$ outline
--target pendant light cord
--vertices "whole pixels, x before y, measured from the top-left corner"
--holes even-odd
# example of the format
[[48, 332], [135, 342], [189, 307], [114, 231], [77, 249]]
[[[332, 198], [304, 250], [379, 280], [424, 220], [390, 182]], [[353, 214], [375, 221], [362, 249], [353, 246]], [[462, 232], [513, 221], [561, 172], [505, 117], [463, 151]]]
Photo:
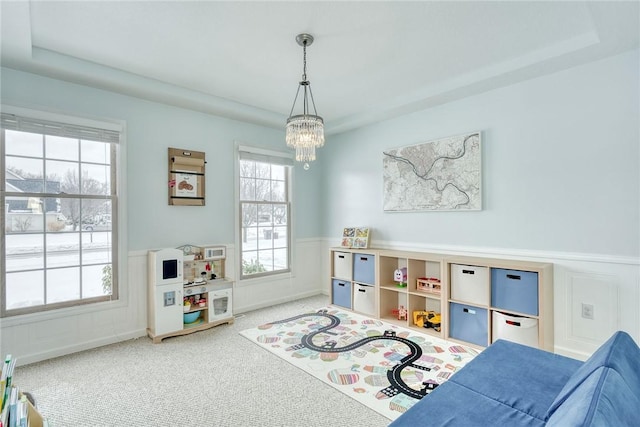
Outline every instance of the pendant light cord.
[[307, 80], [307, 60], [306, 49], [308, 41], [304, 40], [302, 43], [303, 49], [303, 69], [302, 80], [299, 84], [289, 116], [292, 117], [299, 94], [300, 86], [304, 86], [303, 103], [303, 115], [309, 115], [309, 96], [311, 99], [311, 106], [313, 106], [314, 113], [317, 117], [317, 112], [310, 84]]
[[302, 77], [303, 81], [307, 81], [307, 77], [306, 72], [307, 68], [306, 53], [307, 40], [306, 39], [303, 43], [303, 73]]

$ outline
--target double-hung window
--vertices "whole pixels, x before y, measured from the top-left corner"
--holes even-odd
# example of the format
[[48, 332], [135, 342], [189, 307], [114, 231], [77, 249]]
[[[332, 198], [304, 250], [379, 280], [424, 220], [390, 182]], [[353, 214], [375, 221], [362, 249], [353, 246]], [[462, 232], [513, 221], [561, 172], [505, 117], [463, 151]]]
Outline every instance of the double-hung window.
[[3, 112], [1, 116], [1, 142], [0, 169], [4, 176], [0, 200], [3, 206], [2, 221], [3, 226], [1, 264], [2, 284], [0, 288], [2, 317], [115, 299], [118, 295], [117, 242], [117, 208], [118, 200], [116, 180], [117, 152], [122, 130], [120, 125], [97, 122], [20, 110], [20, 114]]
[[288, 156], [273, 152], [245, 147], [239, 147], [239, 193], [241, 278], [248, 278], [286, 272], [290, 271], [291, 225], [290, 221], [291, 203], [291, 190], [290, 186], [292, 159]]

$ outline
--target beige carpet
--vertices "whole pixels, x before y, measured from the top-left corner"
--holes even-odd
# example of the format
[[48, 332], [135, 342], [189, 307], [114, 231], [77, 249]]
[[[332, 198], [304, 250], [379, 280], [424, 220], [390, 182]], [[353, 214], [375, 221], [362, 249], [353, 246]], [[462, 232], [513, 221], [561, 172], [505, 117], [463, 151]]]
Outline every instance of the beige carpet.
[[222, 426], [234, 427], [257, 426], [328, 426], [379, 427], [388, 425], [389, 420], [361, 404], [337, 392], [330, 386], [306, 374], [280, 358], [262, 349], [241, 336], [238, 332], [275, 319], [282, 319], [328, 304], [327, 296], [317, 296], [248, 313], [231, 325], [225, 325], [186, 336], [166, 339], [160, 344], [154, 344], [146, 337], [17, 368], [14, 381], [23, 389], [33, 393], [39, 409], [52, 423], [52, 427], [81, 426]]

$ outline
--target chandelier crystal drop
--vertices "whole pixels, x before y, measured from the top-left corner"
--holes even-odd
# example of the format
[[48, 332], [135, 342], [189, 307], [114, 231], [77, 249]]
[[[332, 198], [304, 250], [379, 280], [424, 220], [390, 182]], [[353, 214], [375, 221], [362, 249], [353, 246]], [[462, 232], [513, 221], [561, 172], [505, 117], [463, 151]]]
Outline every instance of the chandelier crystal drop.
[[[307, 79], [306, 70], [306, 47], [310, 45], [314, 40], [312, 36], [308, 34], [300, 34], [296, 37], [296, 41], [303, 47], [303, 73], [290, 114], [286, 124], [286, 145], [295, 149], [296, 155], [296, 161], [305, 162], [305, 170], [308, 169], [308, 163], [316, 159], [315, 148], [324, 146], [324, 120], [317, 114], [310, 83]], [[302, 97], [303, 109], [302, 114], [293, 114], [299, 94], [302, 87]], [[309, 105], [313, 106], [313, 115], [309, 111]]]

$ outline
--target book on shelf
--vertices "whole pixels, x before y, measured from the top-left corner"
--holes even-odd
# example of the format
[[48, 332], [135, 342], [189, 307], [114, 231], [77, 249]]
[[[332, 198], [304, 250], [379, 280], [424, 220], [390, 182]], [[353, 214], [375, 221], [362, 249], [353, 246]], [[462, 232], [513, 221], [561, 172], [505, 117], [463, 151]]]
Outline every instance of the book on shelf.
[[16, 386], [12, 386], [8, 403], [9, 407], [9, 423], [8, 427], [17, 427], [18, 411], [18, 394], [19, 390]]
[[18, 410], [18, 427], [27, 427], [28, 423], [28, 403], [26, 395], [22, 394], [20, 398]]
[[2, 373], [0, 379], [0, 411], [4, 409], [7, 400], [11, 389], [11, 384], [13, 375], [13, 371], [15, 367], [16, 362], [16, 358], [13, 358], [11, 354], [7, 354], [2, 368]]
[[38, 412], [29, 401], [26, 395], [20, 392], [20, 390], [13, 380], [13, 375], [17, 360], [9, 354], [5, 358], [0, 379], [0, 427], [39, 427], [48, 426], [47, 421], [43, 419]]

